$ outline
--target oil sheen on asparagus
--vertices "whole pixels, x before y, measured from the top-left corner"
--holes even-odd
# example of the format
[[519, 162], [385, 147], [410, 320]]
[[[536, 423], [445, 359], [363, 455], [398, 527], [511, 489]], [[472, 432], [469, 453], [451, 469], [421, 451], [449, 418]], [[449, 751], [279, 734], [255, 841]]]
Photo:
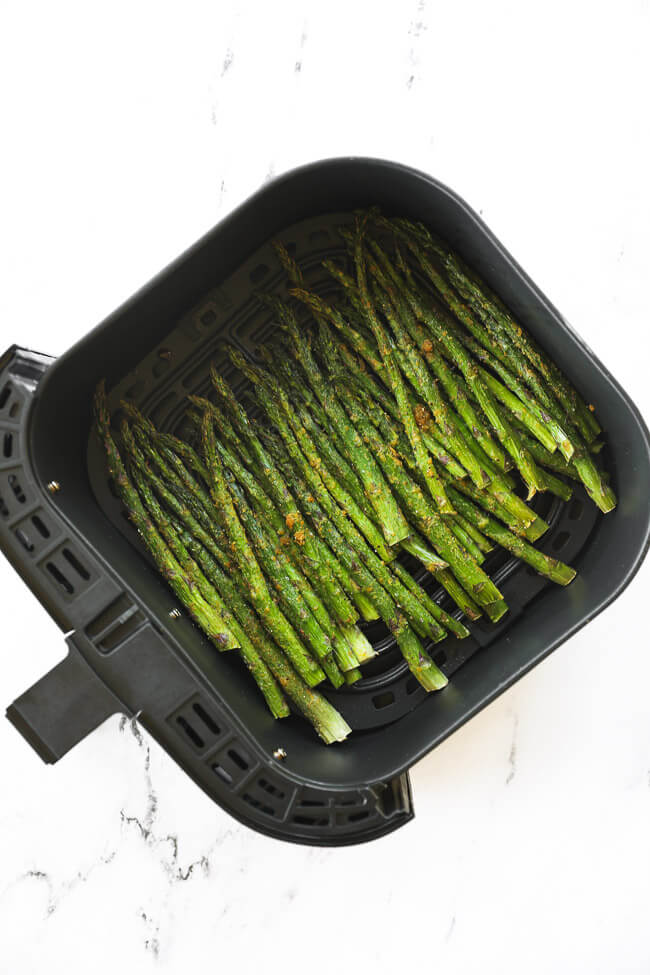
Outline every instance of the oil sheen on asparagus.
[[103, 382], [95, 393], [96, 427], [117, 493], [157, 568], [187, 612], [218, 650], [239, 655], [275, 719], [301, 714], [326, 744], [343, 741], [352, 730], [327, 698], [327, 688], [345, 688], [359, 681], [375, 652], [365, 632], [368, 622], [382, 620], [416, 680], [429, 692], [442, 690], [448, 679], [432, 658], [431, 648], [440, 641], [465, 639], [476, 619], [498, 622], [509, 610], [505, 598], [488, 573], [490, 553], [503, 549], [557, 585], [568, 586], [576, 570], [534, 547], [549, 527], [530, 502], [545, 492], [567, 502], [578, 484], [604, 514], [617, 502], [599, 456], [604, 440], [593, 410], [489, 287], [441, 240], [420, 223], [370, 210], [354, 214], [342, 228], [338, 259], [323, 261], [327, 289], [308, 290], [301, 268], [279, 239], [273, 246], [286, 278], [277, 294], [255, 295], [276, 327], [272, 343], [258, 349], [254, 361], [232, 346], [223, 358], [248, 383], [245, 407], [220, 369], [212, 364], [210, 396], [189, 396], [187, 407], [193, 436], [184, 441], [158, 429], [132, 404], [123, 402], [120, 433], [112, 426]]

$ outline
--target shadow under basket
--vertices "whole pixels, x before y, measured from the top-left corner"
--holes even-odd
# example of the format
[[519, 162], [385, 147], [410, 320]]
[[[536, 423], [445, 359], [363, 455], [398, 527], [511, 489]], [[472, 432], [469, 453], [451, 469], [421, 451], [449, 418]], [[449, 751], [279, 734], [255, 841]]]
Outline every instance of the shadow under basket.
[[[311, 164], [269, 183], [58, 360], [12, 346], [0, 360], [0, 547], [65, 633], [68, 656], [8, 708], [7, 716], [44, 760], [53, 763], [112, 713], [136, 718], [206, 793], [239, 821], [269, 835], [307, 844], [342, 845], [377, 838], [414, 816], [407, 769], [603, 609], [625, 588], [646, 554], [649, 533], [650, 455], [647, 429], [630, 399], [466, 204], [448, 189], [420, 172], [386, 161], [344, 158]], [[433, 648], [434, 659], [452, 679], [444, 691], [427, 696], [408, 672], [387, 631], [378, 623], [366, 628], [379, 653], [356, 685], [325, 692], [354, 730], [346, 743], [326, 747], [299, 716], [273, 721], [237, 653], [218, 654], [187, 617], [153, 567], [108, 483], [103, 454], [92, 430], [92, 396], [98, 380], [105, 376], [112, 410], [127, 397], [164, 429], [182, 435], [187, 394], [209, 394], [209, 363], [215, 361], [243, 396], [242, 380], [223, 359], [223, 340], [235, 343], [250, 356], [273, 332], [270, 315], [253, 296], [254, 289], [286, 294], [286, 284], [269, 241], [279, 236], [304, 269], [308, 285], [326, 295], [331, 286], [321, 260], [344, 254], [337, 228], [356, 207], [378, 204], [386, 212], [420, 219], [444, 238], [477, 270], [596, 409], [607, 441], [605, 461], [620, 502], [612, 514], [601, 516], [579, 486], [568, 504], [538, 496], [534, 503], [551, 526], [538, 547], [579, 569], [577, 579], [564, 590], [499, 551], [485, 562], [511, 608], [499, 624], [470, 623], [471, 637], [459, 642], [451, 637]], [[421, 574], [432, 595], [448, 608], [432, 577]]]

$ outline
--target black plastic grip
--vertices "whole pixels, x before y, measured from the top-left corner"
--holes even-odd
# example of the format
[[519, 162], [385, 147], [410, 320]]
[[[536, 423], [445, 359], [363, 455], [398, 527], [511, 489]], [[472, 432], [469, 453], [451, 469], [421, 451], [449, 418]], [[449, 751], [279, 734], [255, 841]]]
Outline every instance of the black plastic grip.
[[312, 845], [348, 845], [377, 838], [407, 823], [413, 816], [410, 782], [406, 772], [387, 782], [345, 791], [304, 783], [281, 759], [252, 748], [238, 715], [228, 711], [204, 673], [190, 665], [177, 646], [190, 621], [179, 619], [174, 638], [157, 626], [135, 592], [129, 592], [113, 572], [62, 517], [50, 498], [66, 485], [40, 484], [29, 458], [30, 409], [38, 392], [38, 385], [53, 359], [13, 346], [0, 359], [0, 549], [67, 636], [68, 655], [7, 708], [6, 716], [45, 763], [54, 763], [113, 713], [134, 716], [213, 800], [245, 825], [274, 837]]
[[111, 715], [124, 711], [124, 707], [97, 676], [76, 650], [71, 645], [67, 656], [7, 708], [6, 716], [46, 763], [54, 763]]

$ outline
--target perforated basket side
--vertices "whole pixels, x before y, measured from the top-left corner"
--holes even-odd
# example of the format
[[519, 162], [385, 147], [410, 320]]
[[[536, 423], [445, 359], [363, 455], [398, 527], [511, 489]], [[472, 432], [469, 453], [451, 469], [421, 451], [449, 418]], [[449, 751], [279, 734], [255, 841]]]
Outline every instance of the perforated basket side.
[[41, 486], [33, 471], [28, 448], [29, 414], [40, 380], [53, 360], [13, 346], [0, 360], [0, 548], [65, 633], [67, 655], [7, 708], [7, 717], [45, 763], [55, 763], [113, 713], [136, 717], [211, 798], [245, 825], [275, 837], [308, 844], [337, 845], [362, 842], [379, 837], [408, 821], [413, 815], [407, 774], [371, 788], [339, 790], [304, 785], [279, 758], [252, 747], [239, 720], [221, 704], [213, 680], [189, 665], [175, 644], [203, 639], [188, 619], [175, 619], [173, 598], [168, 598], [175, 637], [156, 627], [138, 593], [130, 592], [71, 525], [66, 523], [51, 503], [50, 495], [66, 489], [59, 481]]

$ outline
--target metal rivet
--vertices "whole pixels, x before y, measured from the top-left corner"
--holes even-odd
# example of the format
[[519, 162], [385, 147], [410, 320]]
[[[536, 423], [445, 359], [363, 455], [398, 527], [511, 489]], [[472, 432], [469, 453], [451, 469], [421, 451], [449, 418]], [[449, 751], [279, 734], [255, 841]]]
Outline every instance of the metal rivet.
[[279, 761], [284, 760], [287, 756], [287, 752], [281, 747], [279, 747], [274, 750], [273, 755], [274, 758]]
[[50, 493], [54, 494], [60, 490], [60, 483], [55, 480], [51, 480], [47, 485], [47, 489]]
[[170, 610], [168, 614], [170, 618], [175, 619], [180, 618], [182, 614], [181, 615], [181, 611], [177, 608], [173, 608], [175, 609]]
[[158, 350], [158, 354], [159, 358], [168, 361], [172, 359], [172, 354], [171, 350], [165, 347], [163, 347]]

